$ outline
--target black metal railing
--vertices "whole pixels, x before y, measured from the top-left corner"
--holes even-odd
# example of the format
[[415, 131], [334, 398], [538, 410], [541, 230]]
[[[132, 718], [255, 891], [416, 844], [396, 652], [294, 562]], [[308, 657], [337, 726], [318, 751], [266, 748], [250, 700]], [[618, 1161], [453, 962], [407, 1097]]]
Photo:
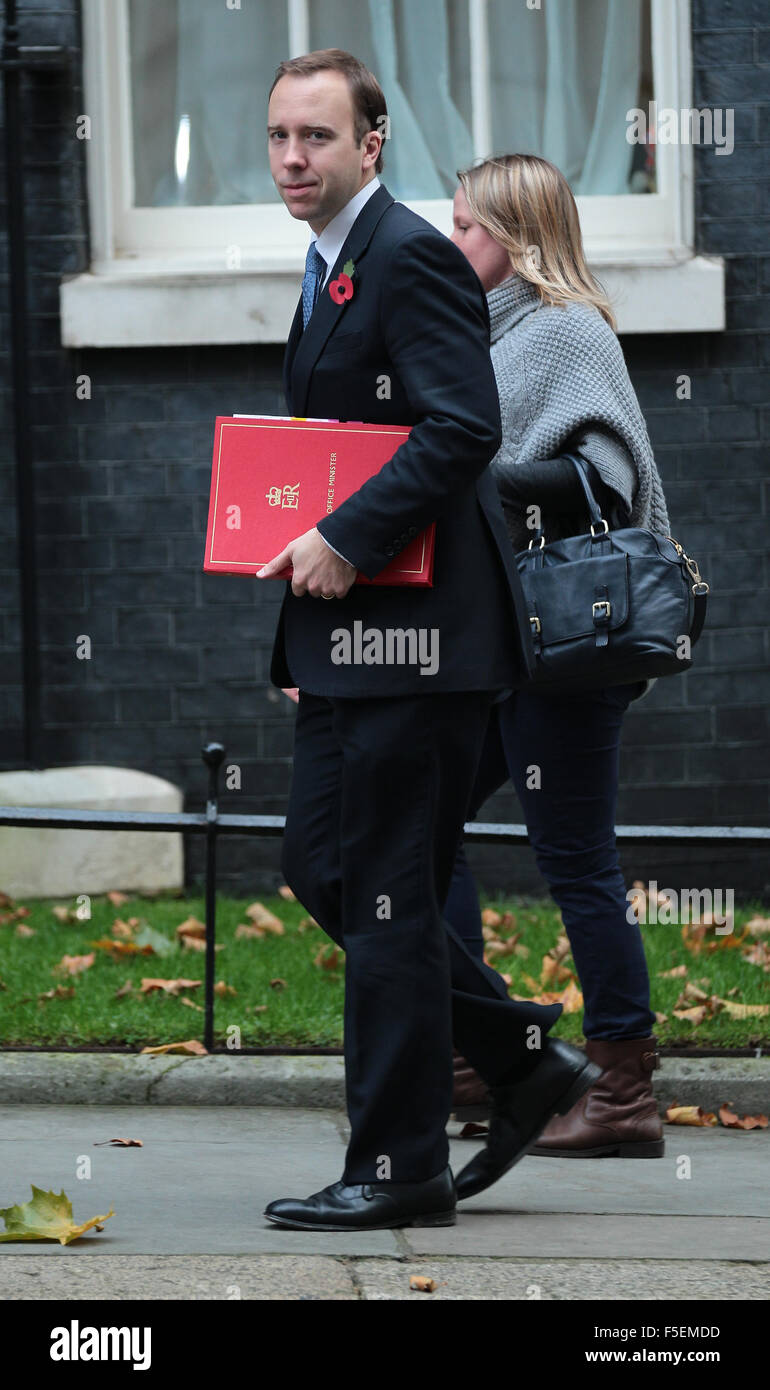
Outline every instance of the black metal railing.
[[[214, 1004], [216, 920], [217, 841], [221, 834], [256, 835], [275, 838], [284, 834], [285, 816], [219, 814], [219, 771], [226, 753], [224, 745], [214, 742], [202, 748], [202, 757], [208, 769], [208, 788], [205, 812], [149, 812], [61, 808], [0, 806], [0, 825], [61, 829], [143, 831], [200, 833], [206, 836], [205, 876], [205, 923], [206, 927], [204, 1029], [204, 1045], [211, 1052], [214, 1042]], [[770, 827], [626, 825], [617, 825], [616, 836], [618, 843], [682, 843], [690, 847], [706, 847], [715, 843], [738, 843], [745, 848], [770, 845]], [[528, 842], [526, 825], [472, 822], [465, 825], [465, 838], [474, 843], [523, 844]]]

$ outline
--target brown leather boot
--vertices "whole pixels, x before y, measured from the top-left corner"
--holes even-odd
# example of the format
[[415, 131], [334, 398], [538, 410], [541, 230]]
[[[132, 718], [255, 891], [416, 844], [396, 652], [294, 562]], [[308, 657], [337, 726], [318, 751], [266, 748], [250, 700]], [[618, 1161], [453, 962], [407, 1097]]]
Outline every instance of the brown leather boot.
[[625, 1158], [655, 1158], [664, 1156], [663, 1128], [652, 1092], [651, 1073], [661, 1065], [655, 1038], [616, 1041], [586, 1040], [586, 1052], [589, 1059], [604, 1068], [603, 1075], [566, 1114], [553, 1116], [530, 1153], [534, 1155], [579, 1158], [610, 1156]]
[[489, 1090], [481, 1077], [457, 1051], [453, 1049], [454, 1073], [454, 1087], [452, 1105], [452, 1112], [457, 1120], [462, 1122], [487, 1120], [491, 1114]]

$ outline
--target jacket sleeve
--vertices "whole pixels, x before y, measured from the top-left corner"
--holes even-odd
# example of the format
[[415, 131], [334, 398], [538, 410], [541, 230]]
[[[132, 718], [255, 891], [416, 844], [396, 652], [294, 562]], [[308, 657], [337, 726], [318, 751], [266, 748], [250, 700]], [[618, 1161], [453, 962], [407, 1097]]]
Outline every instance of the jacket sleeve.
[[[553, 458], [523, 462], [499, 478], [498, 485], [503, 504], [522, 510], [531, 505], [538, 505], [543, 513], [586, 518], [587, 514], [583, 490], [574, 466], [568, 457], [562, 455]], [[603, 515], [614, 522], [613, 528], [627, 523], [629, 511], [623, 499], [616, 490], [603, 481], [598, 471], [590, 461], [585, 459], [591, 488]]]
[[374, 578], [409, 541], [439, 515], [454, 493], [472, 486], [500, 447], [501, 429], [497, 387], [490, 357], [488, 312], [481, 284], [463, 254], [441, 233], [417, 229], [395, 245], [380, 283], [380, 334], [390, 363], [403, 386], [416, 421], [409, 436], [380, 471], [317, 525], [324, 539], [369, 578]]

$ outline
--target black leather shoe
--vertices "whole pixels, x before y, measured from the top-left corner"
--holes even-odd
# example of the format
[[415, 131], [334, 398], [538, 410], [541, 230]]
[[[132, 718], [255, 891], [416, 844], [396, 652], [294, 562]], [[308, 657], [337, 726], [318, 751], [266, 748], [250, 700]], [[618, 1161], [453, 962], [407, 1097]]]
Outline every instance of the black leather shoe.
[[304, 1199], [281, 1199], [271, 1202], [263, 1213], [266, 1218], [283, 1227], [331, 1231], [372, 1230], [406, 1226], [444, 1226], [456, 1224], [456, 1197], [451, 1169], [448, 1165], [443, 1172], [426, 1181], [413, 1183], [379, 1182], [351, 1185], [339, 1181]]
[[559, 1039], [547, 1038], [541, 1061], [529, 1075], [519, 1082], [490, 1088], [491, 1108], [488, 1137], [485, 1146], [461, 1171], [455, 1180], [458, 1201], [470, 1197], [490, 1186], [521, 1159], [535, 1143], [553, 1114], [566, 1114], [576, 1102], [602, 1075], [602, 1069], [588, 1060], [583, 1052]]

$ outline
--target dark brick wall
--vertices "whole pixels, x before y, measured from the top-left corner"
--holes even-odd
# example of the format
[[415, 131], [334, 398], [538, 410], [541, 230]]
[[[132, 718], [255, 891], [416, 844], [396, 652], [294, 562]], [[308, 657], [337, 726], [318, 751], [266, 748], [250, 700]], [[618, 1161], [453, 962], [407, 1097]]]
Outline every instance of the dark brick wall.
[[[79, 65], [70, 79], [25, 79], [23, 154], [26, 178], [35, 469], [38, 499], [43, 763], [108, 762], [147, 769], [182, 784], [189, 808], [199, 808], [206, 787], [198, 750], [208, 738], [219, 738], [241, 770], [242, 790], [224, 793], [226, 809], [283, 812], [290, 774], [293, 707], [268, 684], [267, 669], [281, 587], [201, 574], [213, 416], [247, 410], [283, 413], [280, 347], [62, 350], [57, 292], [62, 275], [88, 267], [88, 217], [84, 177], [84, 144], [74, 137], [74, 116], [84, 109]], [[770, 207], [770, 26], [765, 0], [693, 0], [695, 104], [735, 108], [735, 149], [729, 157], [696, 148], [697, 249], [727, 258], [727, 331], [722, 334], [631, 336], [623, 344], [664, 478], [674, 534], [697, 556], [714, 592], [694, 671], [659, 683], [626, 720], [619, 819], [640, 823], [768, 823], [769, 583], [767, 556], [770, 412], [770, 255], [767, 218]], [[2, 394], [0, 398], [0, 523], [4, 557], [0, 580], [0, 767], [18, 766], [21, 747], [20, 651], [8, 341], [7, 249], [4, 225], [0, 264]], [[652, 849], [624, 856], [628, 875], [688, 882], [732, 883], [744, 895], [769, 889], [764, 857], [754, 852], [702, 853]], [[223, 883], [250, 891], [277, 882], [278, 846], [273, 841], [233, 840], [222, 844]], [[63, 0], [57, 6], [22, 4], [22, 42], [80, 44], [78, 4]], [[488, 887], [537, 889], [541, 884], [529, 851], [476, 850], [472, 858]], [[502, 792], [489, 804], [490, 817], [520, 820], [514, 793]], [[75, 379], [84, 372], [92, 378], [92, 400], [75, 399]], [[693, 380], [691, 401], [676, 399], [676, 379], [685, 372]], [[81, 633], [92, 638], [92, 660], [77, 660], [74, 646]], [[199, 876], [201, 845], [189, 845], [188, 877]]]

